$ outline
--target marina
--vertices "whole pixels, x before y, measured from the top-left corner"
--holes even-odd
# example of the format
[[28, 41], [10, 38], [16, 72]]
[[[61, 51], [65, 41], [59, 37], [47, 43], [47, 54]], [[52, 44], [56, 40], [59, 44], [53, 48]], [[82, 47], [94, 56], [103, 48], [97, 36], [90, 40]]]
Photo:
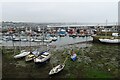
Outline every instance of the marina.
[[[56, 37], [59, 39], [55, 41], [53, 41], [50, 43], [49, 44], [49, 45], [60, 46], [71, 44], [82, 42], [91, 41], [93, 40], [93, 38], [89, 36], [90, 37], [78, 37], [74, 38], [68, 36], [64, 37]], [[27, 42], [21, 41], [20, 42], [18, 41], [16, 42], [14, 42], [15, 47], [16, 46], [20, 46], [18, 45], [23, 46], [30, 46], [30, 42], [31, 44], [31, 46], [36, 46], [41, 45], [44, 43], [42, 42], [37, 41], [39, 42], [34, 42], [30, 41], [32, 42], [26, 41]], [[13, 46], [13, 41], [2, 41], [2, 44], [0, 44], [2, 46]], [[46, 44], [45, 42], [44, 44]]]

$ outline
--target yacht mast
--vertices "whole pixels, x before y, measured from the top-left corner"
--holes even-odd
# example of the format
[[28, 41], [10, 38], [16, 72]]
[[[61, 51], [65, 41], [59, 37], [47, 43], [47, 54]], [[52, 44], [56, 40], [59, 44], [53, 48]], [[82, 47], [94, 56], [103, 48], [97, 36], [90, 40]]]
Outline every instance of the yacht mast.
[[[106, 28], [107, 26], [108, 20], [106, 18]], [[107, 37], [107, 29], [105, 32], [105, 36]]]

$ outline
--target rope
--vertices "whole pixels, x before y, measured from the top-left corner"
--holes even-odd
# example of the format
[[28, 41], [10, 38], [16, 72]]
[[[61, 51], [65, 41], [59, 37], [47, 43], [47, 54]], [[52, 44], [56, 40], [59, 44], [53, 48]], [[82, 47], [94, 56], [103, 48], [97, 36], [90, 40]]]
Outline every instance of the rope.
[[68, 55], [63, 63], [63, 65], [64, 65], [68, 58]]

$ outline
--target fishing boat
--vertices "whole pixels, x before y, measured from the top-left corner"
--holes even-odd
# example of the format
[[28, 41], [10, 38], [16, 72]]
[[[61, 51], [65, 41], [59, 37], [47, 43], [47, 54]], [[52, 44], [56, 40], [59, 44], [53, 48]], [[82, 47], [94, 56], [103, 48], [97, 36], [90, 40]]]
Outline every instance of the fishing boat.
[[99, 38], [100, 42], [107, 43], [120, 43], [120, 39], [100, 39]]
[[28, 55], [29, 54], [31, 53], [28, 51], [22, 50], [20, 53], [20, 54], [14, 56], [15, 59], [24, 57]]
[[51, 54], [47, 51], [40, 53], [40, 55], [36, 58], [34, 60], [35, 63], [43, 63], [49, 60], [51, 56]]
[[57, 73], [61, 71], [61, 69], [62, 71], [65, 66], [64, 64], [59, 64], [61, 65], [58, 65], [51, 70], [50, 69], [49, 75], [52, 75]]

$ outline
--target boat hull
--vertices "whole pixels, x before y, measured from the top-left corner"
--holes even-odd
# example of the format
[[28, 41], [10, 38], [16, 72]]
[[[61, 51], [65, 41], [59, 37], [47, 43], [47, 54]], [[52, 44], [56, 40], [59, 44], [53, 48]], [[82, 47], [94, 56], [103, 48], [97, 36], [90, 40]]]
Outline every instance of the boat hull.
[[30, 52], [22, 52], [19, 54], [14, 56], [15, 59], [24, 57], [30, 54]]
[[[49, 52], [43, 52], [45, 53], [41, 53], [41, 55], [34, 59], [35, 64], [40, 64], [45, 63], [50, 60], [51, 54], [47, 53]], [[48, 54], [46, 57], [45, 54]]]
[[31, 54], [30, 54], [26, 56], [25, 59], [26, 62], [31, 61], [35, 58], [35, 55]]
[[118, 39], [99, 39], [100, 42], [105, 43], [111, 43], [115, 44], [120, 43], [120, 40]]
[[[58, 65], [52, 69], [49, 73], [49, 75], [57, 74], [58, 73], [63, 70], [63, 69], [65, 65]], [[61, 66], [61, 67], [60, 68], [60, 66]]]
[[75, 55], [74, 53], [71, 57], [71, 58], [72, 61], [76, 61], [77, 57], [76, 53]]

